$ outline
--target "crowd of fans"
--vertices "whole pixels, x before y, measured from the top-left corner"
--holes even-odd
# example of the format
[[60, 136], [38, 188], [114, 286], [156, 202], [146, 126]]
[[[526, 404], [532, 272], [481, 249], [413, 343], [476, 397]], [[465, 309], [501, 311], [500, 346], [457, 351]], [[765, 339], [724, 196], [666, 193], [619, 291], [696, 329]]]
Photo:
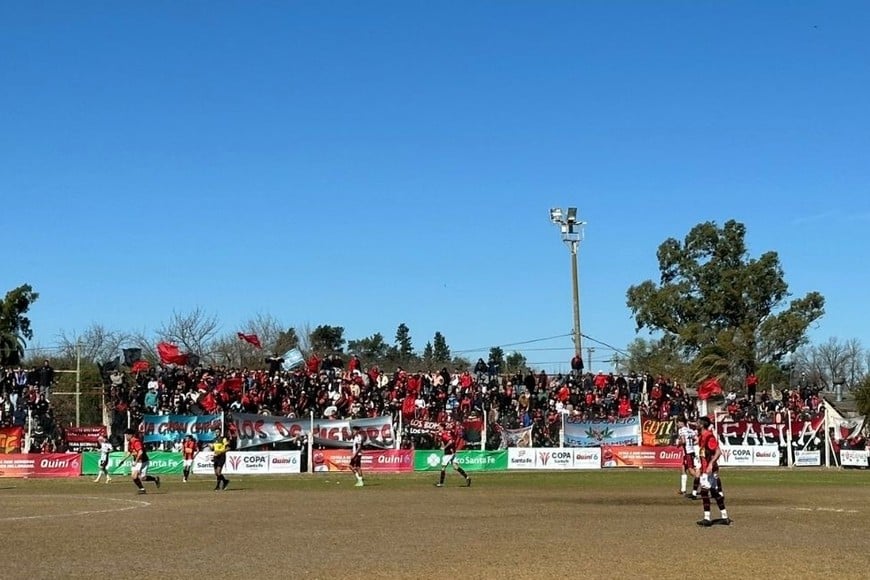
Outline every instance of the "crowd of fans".
[[59, 448], [62, 437], [54, 415], [54, 411], [50, 404], [50, 393], [55, 381], [55, 373], [48, 360], [44, 360], [42, 365], [28, 369], [21, 366], [0, 369], [0, 427], [20, 426], [26, 428], [30, 422], [31, 435], [29, 452], [53, 452]]
[[[297, 368], [285, 369], [280, 358], [270, 357], [265, 369], [163, 365], [136, 374], [116, 369], [103, 377], [114, 435], [139, 422], [145, 414], [173, 414], [252, 413], [300, 418], [352, 418], [392, 415], [397, 429], [401, 424], [403, 447], [427, 448], [435, 444], [430, 435], [414, 425], [472, 421], [486, 422], [486, 448], [495, 449], [504, 444], [506, 432], [531, 427], [533, 446], [558, 446], [563, 414], [583, 421], [624, 419], [641, 414], [666, 421], [677, 417], [696, 418], [696, 404], [688, 388], [662, 376], [613, 373], [587, 373], [574, 363], [570, 373], [548, 374], [543, 371], [503, 375], [495, 364], [479, 359], [471, 369], [459, 372], [444, 368], [434, 372], [411, 371], [400, 367], [388, 373], [375, 366], [364, 367], [359, 357], [312, 356]], [[48, 398], [54, 374], [46, 360], [42, 367], [28, 370], [10, 368], [0, 373], [0, 425], [25, 424], [28, 409], [34, 421], [34, 441], [41, 446], [58, 432]], [[757, 420], [761, 422], [782, 422], [787, 409], [796, 418], [809, 418], [825, 411], [818, 387], [805, 384], [792, 391], [784, 390], [777, 399], [767, 392], [756, 395], [753, 389], [743, 396], [731, 391], [725, 397], [725, 411], [732, 420]]]

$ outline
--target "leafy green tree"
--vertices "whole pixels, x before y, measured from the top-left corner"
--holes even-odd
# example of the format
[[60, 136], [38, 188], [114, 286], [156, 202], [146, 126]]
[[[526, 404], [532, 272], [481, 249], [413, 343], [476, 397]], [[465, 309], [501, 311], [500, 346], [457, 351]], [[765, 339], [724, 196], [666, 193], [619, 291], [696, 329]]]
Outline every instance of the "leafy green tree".
[[422, 356], [422, 363], [425, 369], [426, 370], [431, 372], [435, 368], [434, 351], [431, 341], [427, 342], [424, 348]]
[[339, 326], [321, 325], [313, 330], [310, 335], [310, 339], [311, 349], [315, 352], [321, 354], [335, 354], [343, 352], [343, 348], [345, 341], [343, 336], [344, 328]]
[[409, 327], [405, 323], [401, 323], [397, 328], [394, 344], [395, 344], [395, 352], [398, 362], [405, 363], [414, 357], [414, 350], [412, 344]]
[[451, 365], [454, 370], [461, 372], [471, 369], [472, 365], [471, 361], [467, 358], [460, 356], [454, 356], [451, 362]]
[[490, 349], [488, 357], [488, 363], [493, 363], [501, 368], [503, 366], [505, 361], [504, 357], [505, 357], [503, 349], [501, 347], [495, 346]]
[[648, 280], [627, 290], [627, 303], [636, 320], [637, 330], [645, 328], [661, 333], [693, 363], [694, 377], [724, 373], [736, 381], [766, 362], [778, 362], [804, 344], [808, 327], [824, 314], [824, 297], [816, 291], [785, 304], [790, 293], [776, 252], [766, 252], [756, 259], [749, 257], [745, 242], [745, 226], [731, 219], [721, 229], [712, 221], [694, 227], [682, 242], [672, 238], [665, 240], [658, 248], [660, 283]]
[[674, 340], [667, 337], [658, 339], [647, 339], [638, 337], [627, 347], [628, 359], [621, 361], [625, 369], [638, 374], [647, 373], [657, 376], [664, 376], [673, 378], [679, 381], [692, 381], [690, 364], [685, 358]]
[[436, 331], [434, 335], [432, 344], [433, 348], [433, 358], [436, 364], [440, 364], [448, 362], [451, 360], [450, 349], [443, 334], [439, 331]]
[[503, 374], [513, 374], [524, 371], [527, 366], [527, 360], [525, 356], [518, 352], [514, 352], [506, 356], [504, 368], [503, 369]]
[[29, 319], [26, 315], [30, 307], [38, 298], [39, 294], [33, 291], [30, 285], [25, 284], [8, 292], [0, 305], [0, 365], [18, 365], [23, 358], [27, 340], [31, 340], [33, 335]]
[[282, 354], [294, 348], [298, 348], [300, 345], [299, 337], [295, 328], [291, 327], [286, 330], [280, 331], [275, 341], [275, 346], [274, 351], [278, 354]]
[[385, 341], [382, 333], [376, 333], [368, 337], [356, 340], [352, 340], [348, 342], [348, 353], [355, 354], [368, 364], [378, 364], [385, 359], [389, 350], [389, 346]]

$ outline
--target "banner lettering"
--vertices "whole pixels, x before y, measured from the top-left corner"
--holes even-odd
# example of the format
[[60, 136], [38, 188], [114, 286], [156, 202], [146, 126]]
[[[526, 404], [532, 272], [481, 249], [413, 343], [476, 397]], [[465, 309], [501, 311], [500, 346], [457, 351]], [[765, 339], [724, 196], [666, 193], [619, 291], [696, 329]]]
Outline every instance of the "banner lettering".
[[0, 455], [0, 478], [61, 478], [78, 477], [81, 472], [81, 455], [76, 453], [56, 453], [54, 454], [16, 454]]
[[99, 437], [107, 435], [107, 430], [105, 426], [92, 426], [90, 427], [71, 427], [64, 429], [64, 436], [69, 450], [79, 452], [87, 450], [96, 449], [99, 447]]
[[[359, 426], [367, 436], [366, 445], [381, 448], [392, 448], [395, 444], [395, 436], [391, 416], [346, 420], [327, 420], [319, 419], [314, 421], [314, 445], [335, 448], [352, 448], [352, 427]], [[266, 444], [292, 441], [307, 435], [311, 425], [310, 420], [252, 414], [234, 414], [233, 419], [238, 435], [238, 448], [242, 449]]]
[[601, 448], [508, 448], [508, 470], [521, 469], [561, 470], [566, 469], [601, 469]]
[[868, 450], [846, 450], [844, 449], [840, 451], [840, 459], [842, 467], [857, 467], [868, 468]]
[[625, 446], [607, 446], [602, 449], [602, 467], [608, 468], [615, 467], [640, 467], [663, 468], [678, 468], [682, 467], [683, 450], [679, 447]]
[[[455, 456], [455, 463], [460, 466], [466, 471], [501, 471], [507, 469], [508, 461], [508, 450], [492, 451], [470, 451], [458, 451]], [[418, 450], [413, 453], [415, 471], [440, 471], [442, 464], [443, 451], [439, 450]]]
[[[738, 422], [716, 422], [716, 428], [718, 439], [724, 444], [734, 446], [746, 445], [759, 446], [767, 445], [786, 446], [788, 437], [788, 425], [784, 423], [760, 423], [756, 421], [740, 421]], [[791, 422], [791, 439], [798, 446], [802, 448], [814, 438], [816, 434], [823, 425], [823, 417], [810, 420]]]
[[215, 432], [221, 429], [222, 423], [220, 413], [211, 415], [145, 415], [140, 426], [140, 431], [143, 436], [143, 441], [147, 443], [158, 442], [178, 442], [191, 434], [198, 442], [210, 442], [215, 440]]
[[[362, 455], [361, 467], [363, 474], [370, 472], [409, 472], [414, 470], [412, 450], [384, 450], [382, 451], [364, 451]], [[350, 450], [338, 449], [331, 450], [315, 450], [313, 456], [314, 472], [350, 471], [349, 465], [352, 454]]]
[[604, 420], [600, 421], [582, 421], [568, 416], [565, 421], [565, 445], [571, 447], [596, 447], [604, 445], [637, 445], [640, 439], [640, 420], [637, 416], [611, 421]]
[[21, 452], [21, 448], [24, 440], [24, 428], [20, 426], [13, 426], [0, 428], [0, 454], [16, 454]]
[[[181, 475], [183, 471], [182, 457], [180, 453], [174, 453], [158, 451], [148, 451], [149, 461], [148, 473], [152, 475]], [[119, 461], [126, 455], [122, 452], [112, 452], [109, 456], [109, 461], [107, 469], [110, 476], [123, 475], [130, 475], [132, 461], [128, 460], [119, 466]], [[86, 452], [82, 454], [81, 475], [96, 475], [99, 470], [99, 462], [100, 454], [95, 452]]]
[[674, 422], [670, 420], [664, 421], [649, 417], [643, 417], [642, 422], [642, 444], [648, 446], [671, 446], [675, 435], [675, 427]]
[[[222, 472], [227, 475], [254, 475], [277, 474], [297, 474], [301, 472], [301, 451], [266, 451], [262, 452], [252, 451], [239, 452], [235, 451], [227, 452], [226, 462]], [[212, 451], [202, 451], [194, 457], [193, 473], [200, 475], [214, 475]]]

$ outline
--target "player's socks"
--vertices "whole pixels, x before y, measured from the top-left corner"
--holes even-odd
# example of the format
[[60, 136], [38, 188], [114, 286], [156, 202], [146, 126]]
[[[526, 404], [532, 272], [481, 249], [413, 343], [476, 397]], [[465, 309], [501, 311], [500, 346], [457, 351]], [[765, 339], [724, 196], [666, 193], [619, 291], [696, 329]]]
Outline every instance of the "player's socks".
[[139, 490], [144, 490], [144, 487], [140, 478], [135, 478], [133, 481], [136, 486]]
[[728, 520], [729, 518], [727, 513], [727, 509], [720, 509], [721, 517], [724, 520]]
[[681, 493], [685, 493], [687, 488], [687, 474], [683, 473], [681, 476], [681, 480], [680, 491]]
[[443, 469], [440, 473], [439, 484], [442, 485], [444, 484], [446, 473]]
[[461, 467], [457, 467], [457, 471], [461, 476], [467, 480], [468, 478], [468, 476], [466, 472]]
[[709, 511], [704, 511], [704, 520], [710, 521], [711, 519], [711, 512]]

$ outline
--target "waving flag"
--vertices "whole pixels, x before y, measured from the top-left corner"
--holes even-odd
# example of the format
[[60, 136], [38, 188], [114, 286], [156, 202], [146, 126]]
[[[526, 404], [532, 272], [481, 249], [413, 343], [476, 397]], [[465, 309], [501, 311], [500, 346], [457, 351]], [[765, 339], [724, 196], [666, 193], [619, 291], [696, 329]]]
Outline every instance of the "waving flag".
[[256, 334], [245, 334], [241, 332], [238, 332], [237, 335], [239, 339], [249, 343], [250, 344], [261, 350], [262, 346], [258, 337]]
[[698, 391], [698, 398], [701, 400], [706, 400], [715, 395], [722, 394], [722, 388], [720, 383], [716, 377], [711, 377], [699, 386]]
[[131, 372], [135, 373], [149, 371], [150, 366], [147, 360], [137, 360], [132, 364], [131, 368]]
[[164, 364], [169, 364], [186, 365], [189, 359], [188, 355], [180, 353], [178, 346], [164, 342], [157, 343], [157, 349], [160, 360]]
[[123, 349], [124, 361], [125, 366], [132, 368], [136, 362], [138, 362], [142, 357], [142, 348], [127, 348]]

